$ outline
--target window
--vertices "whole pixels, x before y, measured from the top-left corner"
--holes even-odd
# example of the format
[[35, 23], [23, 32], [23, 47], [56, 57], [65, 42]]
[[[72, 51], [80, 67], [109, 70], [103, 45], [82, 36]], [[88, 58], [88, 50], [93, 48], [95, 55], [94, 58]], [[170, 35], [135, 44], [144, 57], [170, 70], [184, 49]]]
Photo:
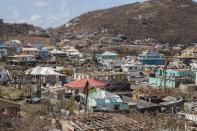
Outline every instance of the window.
[[2, 108], [1, 110], [3, 114], [7, 114], [8, 112], [7, 108]]
[[2, 107], [1, 112], [5, 112], [5, 108], [3, 108]]

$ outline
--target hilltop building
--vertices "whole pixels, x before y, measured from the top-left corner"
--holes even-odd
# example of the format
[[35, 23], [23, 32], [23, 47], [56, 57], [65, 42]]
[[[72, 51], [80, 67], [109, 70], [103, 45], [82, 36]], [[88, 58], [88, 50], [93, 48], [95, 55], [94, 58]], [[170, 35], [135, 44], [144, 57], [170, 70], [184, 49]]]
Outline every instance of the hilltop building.
[[0, 24], [3, 24], [4, 22], [4, 20], [2, 19], [0, 19]]

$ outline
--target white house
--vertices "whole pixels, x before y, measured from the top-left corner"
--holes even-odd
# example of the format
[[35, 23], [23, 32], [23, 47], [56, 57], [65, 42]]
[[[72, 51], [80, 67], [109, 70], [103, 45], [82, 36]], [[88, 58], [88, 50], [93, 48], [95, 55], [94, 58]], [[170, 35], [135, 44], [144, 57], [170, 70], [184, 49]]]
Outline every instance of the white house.
[[0, 67], [0, 84], [2, 84], [7, 81], [8, 81], [9, 75], [8, 69], [7, 71], [4, 67]]
[[37, 61], [36, 57], [33, 55], [16, 55], [8, 57], [8, 60], [9, 62], [14, 64], [19, 63], [36, 63]]
[[127, 56], [122, 59], [122, 63], [121, 68], [123, 72], [127, 74], [127, 77], [128, 81], [134, 80], [135, 81], [139, 81], [137, 80], [142, 79], [141, 76], [142, 78], [142, 74], [144, 67], [144, 65], [143, 65], [138, 61], [136, 57], [131, 56]]
[[66, 23], [66, 27], [72, 26], [74, 24], [72, 23]]
[[121, 60], [117, 60], [119, 59], [115, 60], [107, 60], [99, 61], [102, 66], [106, 69], [114, 69], [121, 68], [122, 63]]
[[1, 49], [0, 52], [0, 59], [7, 58], [7, 49]]
[[138, 77], [139, 78], [140, 78], [143, 71], [143, 65], [139, 63], [126, 63], [128, 64], [123, 64], [121, 67], [123, 72], [127, 73], [128, 79], [130, 81], [133, 79]]
[[82, 52], [81, 54], [79, 50], [73, 47], [69, 46], [65, 46], [64, 48], [63, 46], [63, 51], [68, 55], [66, 56], [73, 57], [82, 58], [83, 56]]
[[197, 71], [197, 61], [195, 60], [193, 60], [192, 63], [190, 63], [191, 70], [193, 70]]

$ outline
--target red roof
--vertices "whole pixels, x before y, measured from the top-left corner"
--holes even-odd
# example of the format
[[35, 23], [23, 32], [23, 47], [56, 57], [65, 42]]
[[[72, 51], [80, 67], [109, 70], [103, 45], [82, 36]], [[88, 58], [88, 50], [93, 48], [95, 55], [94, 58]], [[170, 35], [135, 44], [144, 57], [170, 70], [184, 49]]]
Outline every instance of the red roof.
[[69, 83], [64, 84], [65, 87], [76, 88], [84, 88], [86, 85], [88, 81], [88, 86], [91, 87], [103, 87], [105, 84], [101, 82], [94, 79], [82, 79], [74, 81], [73, 81]]

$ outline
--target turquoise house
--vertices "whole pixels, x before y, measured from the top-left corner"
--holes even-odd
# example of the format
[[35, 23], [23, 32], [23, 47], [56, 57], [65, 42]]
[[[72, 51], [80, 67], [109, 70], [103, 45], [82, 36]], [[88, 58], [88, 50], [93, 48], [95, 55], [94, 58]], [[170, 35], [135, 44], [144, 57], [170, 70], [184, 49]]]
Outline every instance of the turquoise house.
[[[188, 69], [167, 69], [166, 72], [166, 76], [169, 77], [186, 77], [191, 76], [194, 80], [195, 78], [195, 72], [192, 71]], [[155, 71], [155, 75], [158, 76], [163, 76], [164, 72], [163, 73], [163, 69], [158, 69]]]
[[[89, 108], [93, 109], [93, 111], [107, 111], [122, 110], [126, 110], [128, 109], [128, 105], [125, 103], [123, 101], [120, 96], [117, 95], [107, 91], [97, 88], [93, 89], [92, 88], [92, 91], [90, 91], [91, 89], [89, 90], [88, 95], [88, 99], [87, 104]], [[85, 101], [85, 97], [83, 93], [79, 93], [81, 102], [84, 103]]]
[[157, 87], [161, 85], [162, 86], [164, 86], [166, 83], [166, 87], [171, 88], [177, 87], [181, 84], [179, 83], [190, 83], [194, 82], [196, 75], [195, 77], [195, 72], [194, 72], [190, 70], [184, 69], [167, 69], [166, 72], [166, 81], [165, 83], [163, 78], [164, 74], [163, 69], [157, 69], [155, 72], [155, 76], [153, 77], [149, 77], [149, 84], [157, 86]]
[[100, 55], [99, 58], [102, 60], [116, 60], [118, 56], [118, 54], [116, 53], [111, 52], [107, 51], [106, 51]]
[[[149, 84], [154, 85], [158, 87], [159, 87], [161, 83], [161, 88], [164, 87], [165, 83], [164, 85], [164, 79], [163, 81], [161, 77], [149, 77]], [[176, 87], [177, 83], [176, 85], [176, 80], [174, 79], [166, 79], [166, 87], [168, 88], [172, 88]], [[162, 84], [161, 82], [162, 80]]]
[[45, 58], [49, 58], [48, 57], [50, 53], [48, 49], [49, 48], [43, 47], [41, 50], [41, 56]]

